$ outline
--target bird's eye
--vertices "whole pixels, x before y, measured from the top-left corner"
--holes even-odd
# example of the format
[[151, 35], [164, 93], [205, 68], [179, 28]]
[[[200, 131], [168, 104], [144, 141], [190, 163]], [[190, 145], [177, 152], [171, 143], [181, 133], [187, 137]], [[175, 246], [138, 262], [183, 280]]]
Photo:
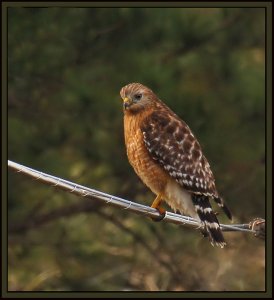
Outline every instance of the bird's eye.
[[135, 100], [138, 101], [142, 98], [142, 94], [135, 94], [134, 97]]

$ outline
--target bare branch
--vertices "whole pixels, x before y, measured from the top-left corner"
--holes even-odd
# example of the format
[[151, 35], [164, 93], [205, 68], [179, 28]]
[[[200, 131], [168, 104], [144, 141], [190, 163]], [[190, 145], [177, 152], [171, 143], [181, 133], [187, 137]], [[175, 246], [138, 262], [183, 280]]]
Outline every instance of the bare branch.
[[[107, 204], [119, 207], [125, 210], [157, 220], [161, 216], [157, 210], [153, 208], [131, 201], [108, 194], [62, 179], [16, 163], [9, 160], [8, 163], [9, 168], [13, 170], [33, 178], [48, 185], [54, 186], [55, 188], [64, 190], [78, 196], [93, 200], [95, 199]], [[168, 212], [167, 211], [163, 221], [180, 225], [182, 225], [197, 229], [201, 226], [201, 223], [197, 220], [190, 217]], [[265, 232], [261, 232], [258, 235], [258, 226], [255, 228], [250, 224], [235, 224], [231, 225], [221, 224], [221, 231], [237, 231], [253, 233], [256, 236], [265, 236]], [[43, 223], [50, 216], [45, 216], [44, 220], [38, 221]], [[260, 230], [264, 231], [264, 226], [260, 226]], [[260, 222], [265, 222], [262, 218]], [[55, 213], [58, 217], [58, 212]], [[69, 214], [70, 210], [66, 213]]]

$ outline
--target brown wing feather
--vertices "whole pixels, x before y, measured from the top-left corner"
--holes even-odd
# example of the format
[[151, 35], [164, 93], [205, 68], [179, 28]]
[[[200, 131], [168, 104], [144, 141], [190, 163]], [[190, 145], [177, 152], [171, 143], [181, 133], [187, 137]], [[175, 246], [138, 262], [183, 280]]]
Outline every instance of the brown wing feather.
[[143, 120], [141, 128], [144, 139], [144, 143], [152, 158], [160, 164], [171, 177], [175, 179], [178, 183], [186, 189], [194, 193], [207, 195], [214, 197], [219, 197], [214, 182], [214, 178], [209, 165], [206, 159], [202, 153], [200, 145], [193, 135], [189, 127], [176, 115], [165, 106], [163, 109], [157, 110], [152, 113]]

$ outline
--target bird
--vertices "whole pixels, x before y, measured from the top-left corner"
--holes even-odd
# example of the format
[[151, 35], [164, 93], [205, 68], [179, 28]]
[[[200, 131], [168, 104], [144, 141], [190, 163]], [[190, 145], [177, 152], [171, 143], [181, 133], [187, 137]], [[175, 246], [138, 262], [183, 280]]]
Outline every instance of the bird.
[[208, 237], [212, 245], [223, 248], [226, 244], [216, 214], [213, 210], [210, 201], [214, 200], [223, 210], [229, 219], [232, 219], [232, 215], [228, 207], [217, 191], [214, 177], [209, 164], [203, 153], [200, 145], [188, 125], [178, 116], [148, 87], [140, 83], [130, 83], [121, 88], [120, 95], [123, 101], [124, 125], [124, 135], [127, 157], [135, 172], [143, 182], [156, 196], [151, 207], [157, 209], [164, 218], [165, 211], [160, 205], [164, 201], [175, 211], [193, 218], [199, 221], [201, 232]]

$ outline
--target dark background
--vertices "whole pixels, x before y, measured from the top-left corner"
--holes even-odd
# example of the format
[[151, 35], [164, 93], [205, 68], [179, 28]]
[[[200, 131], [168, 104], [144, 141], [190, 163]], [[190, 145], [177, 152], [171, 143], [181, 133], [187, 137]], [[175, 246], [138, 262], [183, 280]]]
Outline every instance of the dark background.
[[[261, 8], [8, 8], [8, 159], [105, 192], [150, 205], [154, 196], [140, 181], [128, 163], [124, 146], [122, 102], [119, 95], [121, 87], [131, 82], [140, 82], [148, 86], [189, 125], [200, 142], [214, 172], [218, 189], [232, 210], [235, 223], [247, 223], [256, 217], [264, 217], [265, 211], [265, 11]], [[249, 234], [239, 233], [224, 233], [229, 246], [224, 249], [214, 248], [196, 231], [170, 224], [158, 223], [116, 208], [72, 196], [16, 174], [9, 172], [8, 182], [9, 258], [8, 282], [10, 291], [159, 291], [264, 291], [264, 243]], [[230, 223], [221, 213], [220, 222]]]

